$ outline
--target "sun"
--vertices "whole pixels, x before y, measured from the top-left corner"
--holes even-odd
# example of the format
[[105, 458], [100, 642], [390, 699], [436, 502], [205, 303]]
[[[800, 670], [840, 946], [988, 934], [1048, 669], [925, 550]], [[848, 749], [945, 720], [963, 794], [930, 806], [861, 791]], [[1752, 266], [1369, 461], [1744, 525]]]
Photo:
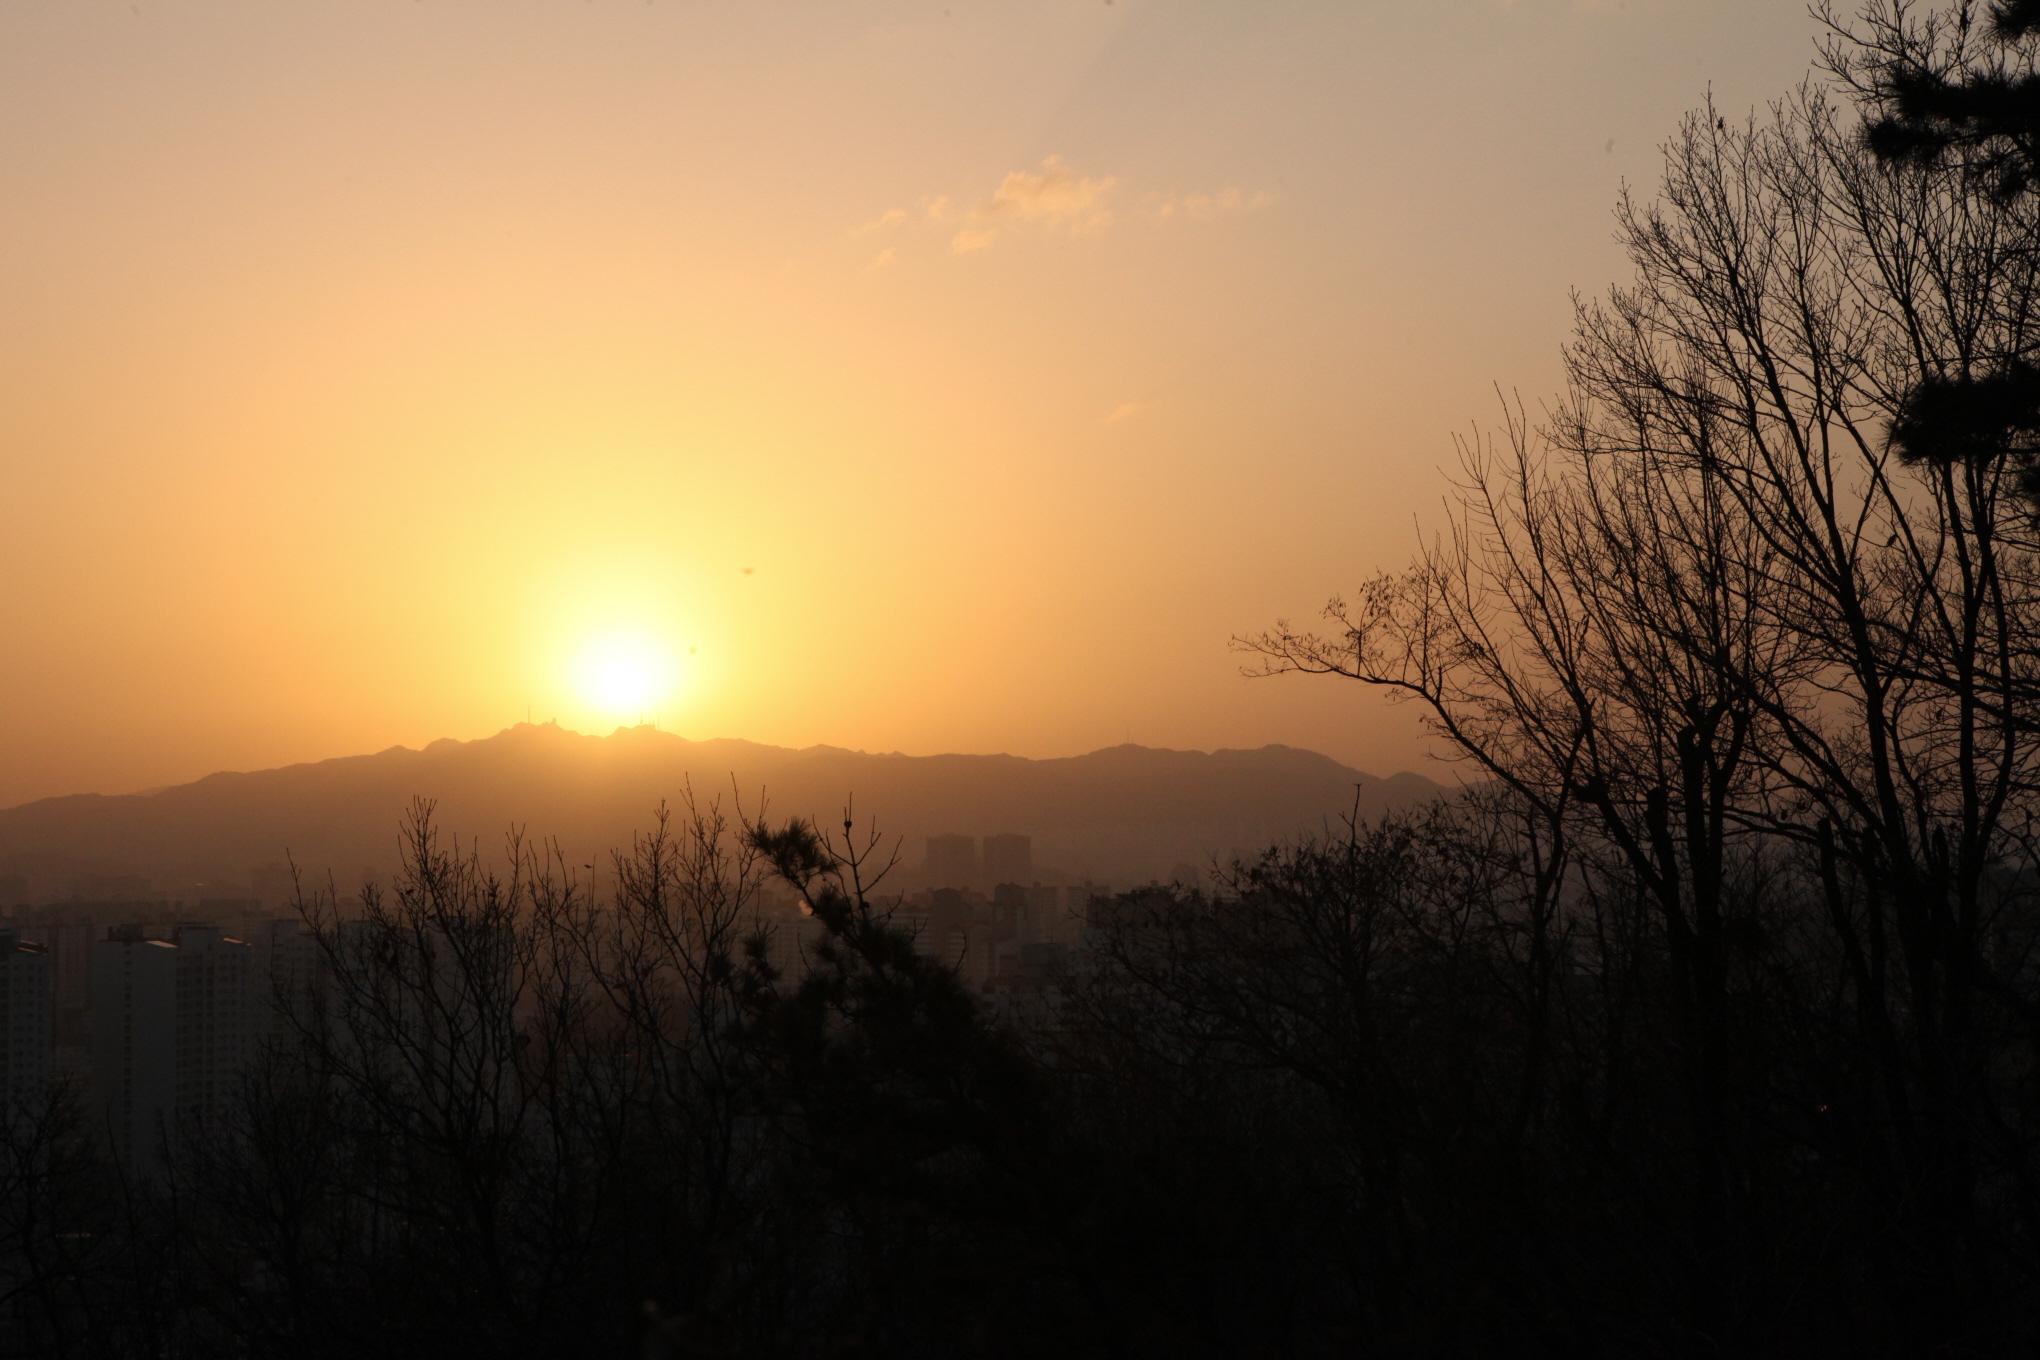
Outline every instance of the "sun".
[[612, 630], [589, 639], [582, 647], [574, 667], [576, 687], [583, 701], [607, 718], [623, 721], [644, 721], [675, 693], [678, 682], [678, 670], [673, 649], [654, 634], [643, 630]]

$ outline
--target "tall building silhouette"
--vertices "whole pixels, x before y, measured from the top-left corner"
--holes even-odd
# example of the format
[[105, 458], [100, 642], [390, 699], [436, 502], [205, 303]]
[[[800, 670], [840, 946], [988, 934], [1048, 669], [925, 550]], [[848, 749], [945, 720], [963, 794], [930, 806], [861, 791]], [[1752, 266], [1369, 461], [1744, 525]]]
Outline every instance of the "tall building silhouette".
[[67, 1072], [83, 1066], [89, 1038], [91, 981], [96, 928], [88, 921], [70, 921], [43, 926], [37, 931], [48, 952], [54, 1044], [63, 1050]]
[[159, 1171], [163, 1147], [202, 1133], [218, 1121], [250, 1047], [250, 949], [210, 925], [178, 924], [170, 940], [145, 938], [141, 925], [116, 925], [94, 947], [92, 990], [93, 1095], [104, 1116], [118, 1157], [138, 1174]]
[[225, 937], [220, 930], [207, 924], [178, 925], [173, 938], [177, 948], [176, 1045], [177, 1079], [176, 1106], [179, 1129], [187, 1133], [213, 1127], [224, 1112], [234, 1084], [250, 1054], [251, 950], [245, 942]]
[[32, 1105], [44, 1095], [51, 1077], [52, 1053], [52, 1018], [50, 960], [45, 946], [21, 940], [17, 930], [0, 930], [0, 1113]]
[[93, 958], [92, 1088], [95, 1103], [104, 1115], [116, 1157], [126, 1166], [143, 1173], [157, 1169], [159, 1142], [174, 1118], [177, 1073], [175, 1036], [176, 946], [167, 940], [144, 938], [139, 924], [109, 927], [106, 937], [95, 943]]
[[304, 1015], [319, 982], [321, 962], [316, 938], [297, 919], [283, 918], [251, 922], [244, 937], [251, 953], [247, 1031], [250, 1057], [264, 1039], [281, 1037], [289, 1032], [289, 1012]]

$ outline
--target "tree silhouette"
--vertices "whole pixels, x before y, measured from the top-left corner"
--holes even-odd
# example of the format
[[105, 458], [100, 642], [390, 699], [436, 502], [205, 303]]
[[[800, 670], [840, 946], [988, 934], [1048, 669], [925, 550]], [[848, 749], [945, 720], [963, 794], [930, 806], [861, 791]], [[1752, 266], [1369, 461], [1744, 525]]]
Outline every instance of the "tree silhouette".
[[[1947, 11], [1916, 17], [1902, 0], [1868, 9], [1854, 29], [1835, 23], [1827, 61], [1864, 102], [1863, 144], [1893, 170], [1947, 171], [2029, 232], [2036, 228], [2033, 200], [2040, 178], [2040, 0], [1997, 0], [1984, 15], [1968, 0]], [[1908, 461], [1981, 467], [2002, 462], [2018, 467], [2026, 499], [2040, 506], [2040, 368], [2031, 359], [2035, 343], [2023, 296], [1979, 296], [1973, 305], [2009, 310], [2001, 349], [1934, 353], [1893, 414], [1888, 438]]]
[[[2040, 1011], [2029, 959], [2034, 834], [2040, 832], [2036, 540], [2013, 458], [1894, 458], [1888, 428], [1932, 409], [1922, 385], [2024, 354], [2040, 286], [2029, 207], [1981, 197], [1958, 164], [1879, 161], [1817, 88], [1739, 126], [1707, 108], [1669, 145], [1662, 192], [1618, 212], [1634, 280], [1579, 310], [1566, 397], [1541, 425], [1514, 409], [1499, 437], [1470, 444], [1453, 532], [1410, 570], [1331, 603], [1323, 634], [1280, 627], [1249, 643], [1272, 669], [1343, 675], [1416, 698], [1442, 737], [1555, 848], [1582, 968], [1608, 974], [1598, 922], [1648, 910], [1665, 1000], [1663, 1061], [1678, 1118], [1659, 1123], [1676, 1282], [1684, 1334], [1738, 1352], [1758, 1348], [1797, 1304], [1787, 1240], [1859, 1222], [1884, 1225], [1863, 1268], [1885, 1284], [1874, 1305], [1913, 1354], [1961, 1344], [2002, 1303], [1993, 1251], [2037, 1227], [1994, 1187], [2030, 1178], [2034, 1109], [1998, 1103], [2026, 1060], [2006, 1039]], [[1825, 1174], [1847, 1174], [1857, 1189], [1800, 1201], [1788, 1141]], [[1780, 1080], [1806, 1095], [1796, 1109], [1766, 1089]]]
[[1981, 23], [1973, 0], [1965, 0], [1952, 11], [1914, 23], [1902, 2], [1869, 10], [1862, 31], [1841, 30], [1858, 50], [1848, 61], [1870, 102], [1863, 130], [1866, 145], [1884, 162], [1932, 165], [1957, 157], [2001, 199], [2013, 200], [2033, 190], [2040, 167], [2040, 76], [2032, 68], [2032, 50], [2025, 40], [2040, 33], [2040, 0], [1995, 0]]

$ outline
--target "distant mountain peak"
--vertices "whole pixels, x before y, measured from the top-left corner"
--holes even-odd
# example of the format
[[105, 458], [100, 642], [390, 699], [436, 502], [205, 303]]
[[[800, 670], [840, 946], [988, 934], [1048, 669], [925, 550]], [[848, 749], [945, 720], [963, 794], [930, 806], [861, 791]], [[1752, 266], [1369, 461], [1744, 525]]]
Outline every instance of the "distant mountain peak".
[[[254, 882], [257, 868], [290, 858], [306, 870], [349, 877], [396, 863], [398, 824], [415, 795], [434, 799], [441, 828], [487, 847], [513, 825], [552, 840], [588, 863], [650, 825], [656, 807], [694, 796], [755, 816], [762, 797], [774, 817], [809, 816], [833, 825], [847, 802], [897, 842], [907, 865], [919, 864], [922, 837], [1016, 833], [1032, 837], [1037, 872], [1123, 884], [1336, 825], [1358, 803], [1364, 815], [1440, 795], [1441, 786], [1413, 773], [1378, 779], [1316, 752], [1279, 744], [1204, 752], [1121, 744], [1061, 759], [954, 753], [921, 756], [870, 753], [824, 744], [795, 749], [732, 738], [691, 739], [646, 725], [594, 736], [549, 723], [518, 723], [490, 735], [248, 772], [224, 772], [141, 796], [52, 798], [0, 811], [0, 881], [29, 865], [86, 865], [166, 882]], [[35, 869], [41, 892], [56, 869]]]

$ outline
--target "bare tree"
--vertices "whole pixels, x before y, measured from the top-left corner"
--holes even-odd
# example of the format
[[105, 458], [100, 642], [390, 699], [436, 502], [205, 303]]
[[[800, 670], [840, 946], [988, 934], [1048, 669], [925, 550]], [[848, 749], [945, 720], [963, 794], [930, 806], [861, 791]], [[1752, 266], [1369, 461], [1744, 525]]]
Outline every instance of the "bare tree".
[[[1884, 1263], [1896, 1322], [1920, 1345], [1945, 1343], [1972, 1323], [1978, 1234], [2000, 1231], [1990, 1177], [2026, 1185], [2028, 1130], [1989, 1130], [2009, 1068], [2004, 1039], [2036, 1016], [2023, 942], [2034, 808], [2036, 544], [2012, 465], [1901, 459], [1886, 434], [1925, 371], [2023, 351], [2036, 280], [2031, 205], [1999, 201], [1940, 163], [1880, 164], [1821, 90], [1808, 87], [1761, 119], [1733, 124], [1709, 106], [1670, 143], [1660, 194], [1617, 211], [1635, 280], [1579, 308], [1566, 397], [1540, 424], [1513, 410], [1498, 437], [1470, 443], [1450, 535], [1412, 568], [1329, 604], [1330, 634], [1278, 628], [1248, 642], [1267, 670], [1342, 675], [1415, 697], [1451, 750], [1571, 843], [1582, 889], [1598, 876], [1626, 876], [1655, 906], [1682, 1016], [1694, 1260], [1689, 1325], [1720, 1340], [1762, 1311], [1763, 1206], [1748, 1199], [1750, 1138], [1738, 1076], [1748, 1057], [1734, 1021], [1740, 995], [1780, 967], [1834, 993], [1838, 1070], [1804, 1096], [1802, 1136], [1829, 1150], [1845, 1145], [1893, 1226]], [[1821, 919], [1770, 914], [1788, 869]]]

